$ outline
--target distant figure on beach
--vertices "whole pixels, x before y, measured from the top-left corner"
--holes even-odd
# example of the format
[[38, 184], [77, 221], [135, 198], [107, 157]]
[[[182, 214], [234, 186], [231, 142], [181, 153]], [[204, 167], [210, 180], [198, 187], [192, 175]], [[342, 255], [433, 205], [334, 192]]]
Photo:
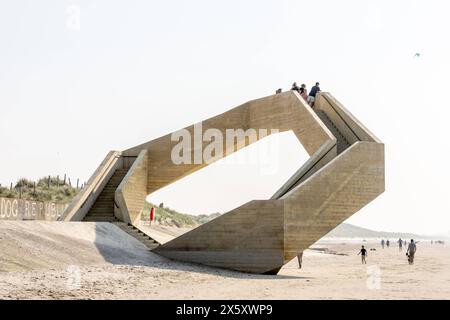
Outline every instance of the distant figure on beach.
[[301, 269], [302, 265], [302, 260], [303, 252], [302, 252], [300, 253], [299, 253], [297, 257], [298, 259], [299, 269]]
[[366, 261], [367, 251], [363, 245], [359, 253], [358, 254], [358, 255], [362, 254], [361, 255], [362, 264], [366, 264]]
[[407, 244], [407, 241], [405, 239], [404, 241], [404, 245], [406, 248]]
[[398, 242], [399, 248], [400, 253], [402, 250], [403, 244], [403, 240], [400, 238], [399, 238]]
[[276, 90], [276, 94], [281, 94], [282, 93], [282, 89], [280, 88]]
[[308, 104], [312, 107], [314, 107], [315, 100], [316, 96], [317, 93], [321, 91], [320, 87], [318, 86], [320, 85], [319, 82], [316, 82], [315, 86], [312, 87], [307, 98], [307, 100]]
[[297, 84], [298, 83], [294, 82], [291, 88], [291, 90], [299, 92], [300, 90], [300, 89]]
[[384, 250], [385, 243], [385, 241], [383, 238], [381, 241], [381, 245]]
[[388, 249], [390, 245], [390, 241], [388, 240], [387, 239], [386, 244], [386, 245]]
[[413, 239], [411, 239], [411, 241], [408, 247], [406, 254], [408, 257], [408, 261], [410, 265], [414, 264], [414, 257], [416, 250], [416, 244], [415, 244]]
[[306, 102], [307, 99], [307, 91], [305, 83], [304, 85], [303, 83], [300, 87], [299, 92], [302, 97]]

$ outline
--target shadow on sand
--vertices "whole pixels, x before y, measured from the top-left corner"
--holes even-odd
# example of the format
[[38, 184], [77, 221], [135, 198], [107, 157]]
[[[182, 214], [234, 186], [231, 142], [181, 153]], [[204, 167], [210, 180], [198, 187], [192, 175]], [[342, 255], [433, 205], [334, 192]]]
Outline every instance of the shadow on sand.
[[105, 222], [96, 223], [95, 230], [95, 246], [106, 261], [114, 265], [144, 266], [164, 270], [173, 270], [213, 275], [238, 279], [271, 279], [275, 280], [286, 279], [295, 279], [306, 280], [311, 278], [301, 276], [281, 275], [272, 275], [254, 274], [207, 266], [199, 264], [177, 261], [166, 258], [149, 251], [144, 245], [112, 224]]

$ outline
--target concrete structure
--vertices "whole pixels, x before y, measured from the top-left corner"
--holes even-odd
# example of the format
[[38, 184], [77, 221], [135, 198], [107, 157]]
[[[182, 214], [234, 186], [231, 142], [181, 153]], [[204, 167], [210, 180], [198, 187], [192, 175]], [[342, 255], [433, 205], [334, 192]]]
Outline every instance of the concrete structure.
[[[254, 200], [156, 248], [152, 251], [170, 258], [248, 272], [276, 274], [282, 266], [375, 198], [384, 191], [384, 145], [329, 93], [318, 94], [314, 111], [296, 92], [290, 91], [248, 102], [217, 116], [202, 122], [203, 133], [209, 129], [218, 129], [225, 137], [227, 129], [254, 129], [258, 132], [263, 129], [285, 131], [292, 130], [311, 157], [269, 200]], [[169, 134], [121, 152], [111, 152], [102, 163], [83, 190], [71, 204], [63, 216], [63, 220], [81, 220], [88, 217], [92, 208], [109, 205], [102, 214], [95, 213], [94, 219], [112, 218], [134, 225], [138, 221], [147, 195], [201, 169], [216, 160], [186, 164], [177, 164], [172, 161], [171, 154], [176, 143]], [[264, 137], [258, 134], [253, 140], [241, 135], [223, 147], [224, 157]], [[208, 141], [199, 146], [195, 144], [190, 148], [191, 158], [195, 158], [199, 148], [207, 147]], [[120, 169], [127, 174], [119, 183], [113, 177]], [[183, 129], [195, 137], [195, 125]]]

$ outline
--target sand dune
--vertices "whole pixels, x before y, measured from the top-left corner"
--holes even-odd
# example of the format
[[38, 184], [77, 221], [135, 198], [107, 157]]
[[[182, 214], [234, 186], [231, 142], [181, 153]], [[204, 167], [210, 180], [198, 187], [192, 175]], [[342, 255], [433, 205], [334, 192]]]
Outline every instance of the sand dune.
[[22, 271], [45, 268], [61, 268], [72, 264], [81, 265], [89, 265], [109, 263], [138, 265], [164, 260], [160, 257], [149, 252], [144, 245], [112, 224], [106, 223], [72, 222], [18, 221], [0, 221], [0, 272], [11, 271]]

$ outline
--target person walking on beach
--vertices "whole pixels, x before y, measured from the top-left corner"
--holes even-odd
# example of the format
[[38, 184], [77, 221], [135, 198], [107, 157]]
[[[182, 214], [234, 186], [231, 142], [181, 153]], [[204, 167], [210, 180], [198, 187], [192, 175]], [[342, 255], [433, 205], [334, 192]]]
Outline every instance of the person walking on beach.
[[298, 254], [297, 256], [298, 260], [299, 268], [300, 270], [302, 266], [302, 260], [303, 252], [302, 252]]
[[388, 249], [390, 245], [390, 241], [388, 240], [387, 239], [386, 244], [386, 245]]
[[316, 82], [315, 86], [312, 87], [307, 98], [307, 101], [309, 105], [313, 108], [314, 107], [315, 97], [316, 99], [316, 94], [321, 91], [320, 87], [318, 86], [320, 85], [319, 82]]
[[359, 253], [358, 254], [358, 255], [362, 254], [361, 255], [362, 264], [366, 264], [366, 261], [367, 251], [363, 245]]
[[382, 249], [384, 249], [385, 244], [385, 240], [383, 239], [382, 238], [381, 243]]
[[398, 242], [399, 248], [400, 253], [402, 250], [403, 244], [403, 240], [400, 238], [399, 238]]
[[408, 246], [408, 248], [406, 254], [408, 257], [408, 261], [410, 265], [414, 264], [414, 257], [416, 250], [416, 244], [415, 244], [413, 239], [411, 239], [411, 241]]

